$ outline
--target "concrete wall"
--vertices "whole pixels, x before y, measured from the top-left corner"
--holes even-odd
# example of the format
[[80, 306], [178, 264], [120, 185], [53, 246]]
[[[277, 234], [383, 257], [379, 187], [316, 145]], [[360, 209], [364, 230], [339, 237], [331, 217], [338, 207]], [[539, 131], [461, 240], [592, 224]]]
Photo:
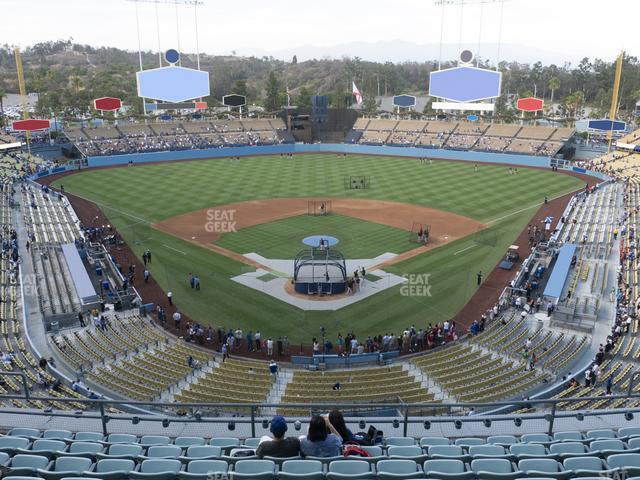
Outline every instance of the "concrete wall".
[[213, 149], [146, 153], [92, 157], [88, 157], [88, 167], [95, 167], [124, 165], [131, 161], [135, 164], [140, 163], [229, 157], [236, 156], [276, 155], [282, 153], [317, 153], [326, 152], [409, 157], [413, 158], [426, 157], [436, 159], [499, 163], [535, 167], [548, 167], [550, 163], [550, 157], [539, 157], [527, 155], [434, 149], [407, 147], [375, 146], [344, 144], [284, 144], [280, 145], [215, 148]]

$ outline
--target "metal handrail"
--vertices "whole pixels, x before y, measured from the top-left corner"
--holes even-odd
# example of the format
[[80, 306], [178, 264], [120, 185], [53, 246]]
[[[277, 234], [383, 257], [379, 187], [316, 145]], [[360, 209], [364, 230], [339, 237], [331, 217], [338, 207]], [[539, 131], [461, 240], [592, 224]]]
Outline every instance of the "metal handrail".
[[[33, 397], [26, 391], [25, 395], [0, 395], [0, 400], [23, 400], [36, 399], [40, 401], [53, 401], [63, 404], [70, 403], [90, 405], [96, 407], [95, 411], [86, 411], [21, 410], [17, 412], [6, 409], [0, 409], [0, 413], [13, 413], [54, 417], [96, 419], [101, 421], [103, 433], [108, 434], [108, 424], [111, 419], [135, 421], [156, 422], [207, 423], [225, 423], [250, 424], [252, 436], [255, 436], [259, 410], [266, 408], [294, 408], [321, 411], [334, 409], [350, 410], [395, 409], [401, 414], [387, 418], [376, 418], [376, 423], [386, 423], [401, 424], [406, 435], [409, 424], [423, 423], [427, 417], [430, 423], [449, 423], [453, 422], [474, 423], [483, 422], [488, 419], [535, 420], [545, 420], [548, 424], [548, 433], [552, 435], [555, 419], [576, 417], [579, 412], [558, 410], [558, 403], [567, 404], [592, 401], [624, 399], [640, 399], [640, 393], [622, 394], [608, 396], [576, 397], [557, 399], [536, 399], [487, 403], [448, 403], [428, 402], [411, 404], [407, 403], [285, 403], [185, 403], [138, 401], [119, 401], [113, 400], [46, 397]], [[147, 415], [143, 416], [125, 413], [107, 414], [107, 407], [131, 406], [142, 406], [165, 407], [173, 410], [192, 409], [192, 416], [182, 416], [167, 414]], [[550, 406], [551, 410], [522, 415], [517, 417], [500, 414], [484, 415], [480, 413], [473, 415], [456, 414], [456, 410], [463, 411], [472, 407], [476, 410], [484, 408], [510, 407], [514, 409], [525, 407], [530, 408], [537, 405]], [[232, 410], [236, 408], [251, 409], [247, 417], [235, 416], [231, 419], [222, 416], [208, 417], [200, 411], [209, 409], [222, 410]], [[430, 417], [419, 414], [411, 416], [412, 410], [424, 411], [430, 409], [434, 411], [446, 411], [446, 414]], [[20, 372], [7, 372], [3, 375], [23, 376], [23, 383], [26, 387], [26, 376]], [[603, 415], [602, 409], [591, 412], [585, 412], [580, 415]], [[619, 409], [627, 412], [640, 410], [640, 409]], [[632, 378], [640, 377], [640, 371], [634, 373]]]

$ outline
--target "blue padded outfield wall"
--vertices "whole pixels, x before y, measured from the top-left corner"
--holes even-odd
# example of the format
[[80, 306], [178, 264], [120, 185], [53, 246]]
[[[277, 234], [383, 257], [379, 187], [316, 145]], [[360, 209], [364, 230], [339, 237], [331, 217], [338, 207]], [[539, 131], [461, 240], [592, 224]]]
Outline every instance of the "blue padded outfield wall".
[[282, 153], [319, 153], [326, 152], [419, 158], [423, 157], [436, 159], [509, 164], [533, 167], [550, 167], [550, 157], [497, 153], [406, 147], [375, 146], [348, 144], [282, 144], [280, 145], [229, 147], [200, 150], [189, 150], [88, 157], [88, 167], [101, 167], [127, 164], [131, 161], [138, 163], [201, 159], [240, 156], [275, 155]]

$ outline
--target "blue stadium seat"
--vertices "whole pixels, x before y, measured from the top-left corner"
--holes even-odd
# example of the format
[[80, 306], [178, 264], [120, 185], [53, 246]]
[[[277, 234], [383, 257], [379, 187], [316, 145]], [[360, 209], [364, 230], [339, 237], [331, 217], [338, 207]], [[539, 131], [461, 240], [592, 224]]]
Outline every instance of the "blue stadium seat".
[[483, 458], [490, 457], [495, 458], [500, 457], [504, 458], [508, 457], [512, 457], [506, 453], [505, 447], [498, 445], [490, 445], [477, 445], [469, 447], [468, 452], [470, 457], [474, 459], [477, 458]]
[[91, 471], [94, 467], [92, 460], [88, 458], [80, 457], [60, 457], [55, 460], [50, 468], [46, 469], [38, 469], [38, 475], [48, 480], [60, 480], [64, 477], [71, 476], [81, 476], [84, 472]]
[[220, 478], [225, 478], [228, 470], [228, 464], [222, 460], [212, 460], [209, 459], [205, 460], [193, 460], [188, 463], [186, 471], [183, 470], [178, 473], [178, 478], [182, 480], [209, 480], [212, 478], [217, 478], [216, 475]]
[[640, 475], [640, 454], [628, 453], [620, 454], [612, 455], [607, 458], [607, 462], [610, 468], [616, 468], [623, 469], [627, 475], [634, 476]]
[[130, 472], [129, 476], [133, 479], [154, 480], [171, 480], [175, 478], [177, 474], [182, 468], [182, 464], [179, 460], [173, 459], [145, 459], [140, 465], [139, 471]]
[[384, 454], [382, 447], [378, 446], [361, 446], [361, 448], [369, 453], [370, 457], [356, 457], [357, 459], [366, 461], [370, 463], [376, 463], [380, 460], [389, 458]]
[[0, 452], [4, 452], [9, 454], [13, 454], [19, 449], [27, 449], [31, 443], [30, 439], [25, 437], [9, 436], [0, 436]]
[[232, 477], [237, 480], [270, 480], [275, 478], [276, 474], [276, 463], [270, 460], [258, 459], [243, 460], [237, 461], [234, 467]]
[[487, 444], [499, 445], [507, 447], [514, 444], [518, 443], [517, 437], [510, 435], [498, 435], [494, 436], [487, 437]]
[[145, 458], [177, 458], [181, 456], [183, 451], [181, 447], [173, 445], [156, 445], [148, 448]]
[[519, 443], [521, 444], [516, 444], [509, 447], [510, 454], [517, 456], [517, 459], [534, 458], [539, 458], [547, 456], [555, 459], [559, 457], [557, 455], [549, 454], [547, 450], [543, 444], [531, 443]]
[[138, 439], [136, 435], [126, 434], [110, 434], [107, 438], [106, 443], [112, 444], [119, 443], [136, 443]]
[[464, 451], [462, 447], [458, 445], [450, 445], [446, 446], [432, 446], [428, 448], [428, 454], [430, 458], [435, 459], [455, 459], [465, 461], [469, 459], [468, 455], [464, 453]]
[[469, 447], [475, 445], [482, 445], [486, 443], [484, 439], [472, 437], [470, 438], [460, 438], [455, 440], [454, 444], [457, 446], [465, 447]]
[[412, 446], [416, 444], [414, 437], [390, 437], [385, 439], [385, 445], [389, 447], [390, 446]]
[[388, 458], [401, 458], [410, 459], [415, 461], [421, 465], [428, 457], [428, 455], [424, 454], [422, 448], [416, 445], [412, 446], [392, 446], [388, 448], [387, 453]]
[[475, 477], [474, 472], [466, 470], [465, 463], [459, 460], [439, 459], [425, 461], [423, 467], [424, 472], [427, 477], [431, 479], [450, 480], [469, 480]]
[[449, 439], [444, 437], [422, 437], [420, 440], [419, 445], [423, 447], [426, 447], [438, 445], [450, 445], [450, 442], [451, 443]]
[[550, 453], [557, 455], [561, 459], [570, 457], [575, 456], [586, 456], [590, 454], [588, 447], [584, 444], [580, 442], [560, 442], [551, 445], [549, 449]]
[[623, 427], [618, 429], [617, 436], [619, 438], [626, 438], [634, 436], [640, 436], [640, 427]]
[[43, 432], [42, 437], [46, 439], [61, 439], [59, 440], [73, 439], [73, 433], [68, 430], [52, 429], [48, 429]]
[[90, 478], [99, 478], [105, 480], [123, 480], [128, 478], [129, 473], [135, 469], [135, 462], [130, 459], [102, 459], [97, 462], [96, 467], [94, 472], [84, 472], [83, 475]]
[[31, 445], [29, 449], [18, 449], [17, 451], [21, 453], [46, 456], [51, 458], [67, 450], [67, 445], [63, 440], [36, 439]]
[[243, 445], [249, 447], [253, 448], [257, 448], [259, 445], [261, 438], [257, 437], [252, 437], [254, 438], [248, 438], [244, 440]]
[[536, 477], [544, 477], [553, 478], [559, 480], [563, 480], [571, 477], [571, 471], [564, 471], [562, 464], [555, 460], [551, 459], [523, 459], [518, 462], [518, 469], [524, 472], [527, 477], [535, 476]]
[[229, 447], [233, 447], [240, 446], [240, 441], [238, 438], [228, 437], [220, 437], [216, 438], [211, 438], [208, 444], [212, 446], [218, 446], [224, 449]]
[[632, 437], [627, 440], [627, 444], [629, 449], [635, 449], [640, 448], [640, 437]]
[[189, 459], [217, 459], [222, 455], [222, 451], [220, 447], [207, 445], [198, 445], [194, 446], [191, 446], [187, 448], [184, 458]]
[[58, 454], [58, 456], [62, 455], [75, 456], [82, 456], [91, 458], [95, 458], [99, 453], [104, 453], [104, 445], [100, 443], [91, 442], [87, 442], [77, 441], [70, 444], [67, 452], [62, 452]]
[[96, 454], [96, 458], [128, 458], [132, 459], [142, 455], [143, 447], [138, 444], [121, 444], [117, 443], [109, 446], [106, 454]]
[[575, 457], [564, 460], [563, 463], [564, 469], [573, 471], [573, 477], [579, 477], [598, 476], [606, 478], [611, 478], [616, 469], [609, 469], [608, 466], [604, 460], [598, 457]]
[[13, 475], [24, 475], [22, 476], [36, 475], [38, 469], [48, 469], [50, 462], [49, 458], [45, 456], [25, 454], [17, 454], [10, 459], [6, 466], [10, 468]]
[[323, 465], [320, 461], [306, 460], [288, 460], [283, 462], [278, 475], [279, 480], [323, 480], [325, 476], [323, 472]]
[[554, 433], [553, 438], [554, 441], [582, 441], [583, 437], [581, 433], [577, 431], [562, 431]]
[[421, 466], [411, 460], [393, 459], [379, 461], [376, 466], [377, 473], [380, 480], [401, 480], [408, 479], [423, 478], [423, 472]]
[[332, 461], [329, 465], [327, 476], [327, 480], [366, 480], [376, 478], [369, 463], [359, 459], [355, 460], [351, 459], [349, 460], [342, 460]]
[[42, 434], [41, 434], [40, 430], [31, 428], [25, 428], [17, 427], [19, 428], [14, 428], [8, 432], [8, 436], [24, 437], [31, 438], [40, 438]]
[[519, 440], [523, 443], [543, 443], [545, 444], [550, 443], [554, 440], [547, 434], [541, 433], [536, 433], [532, 434], [523, 434]]
[[471, 463], [471, 470], [475, 473], [477, 477], [486, 480], [512, 480], [521, 476], [525, 473], [517, 470], [512, 462], [506, 459], [492, 459], [486, 458], [484, 459], [474, 459]]
[[96, 432], [77, 432], [74, 437], [74, 441], [102, 442], [104, 440], [104, 436], [100, 433]]
[[611, 429], [599, 429], [597, 430], [591, 430], [586, 432], [585, 437], [590, 440], [595, 439], [609, 439], [616, 438], [617, 436], [615, 431]]
[[139, 443], [144, 447], [157, 446], [163, 446], [168, 445], [172, 442], [168, 436], [154, 435], [146, 435], [141, 438]]
[[639, 448], [637, 452], [628, 451], [627, 446], [622, 440], [618, 439], [605, 439], [601, 440], [595, 440], [591, 442], [589, 446], [591, 452], [605, 458], [613, 454], [628, 453], [636, 453], [640, 452]]
[[175, 438], [173, 444], [180, 447], [187, 447], [197, 445], [205, 445], [205, 440], [203, 437], [187, 436], [183, 436]]

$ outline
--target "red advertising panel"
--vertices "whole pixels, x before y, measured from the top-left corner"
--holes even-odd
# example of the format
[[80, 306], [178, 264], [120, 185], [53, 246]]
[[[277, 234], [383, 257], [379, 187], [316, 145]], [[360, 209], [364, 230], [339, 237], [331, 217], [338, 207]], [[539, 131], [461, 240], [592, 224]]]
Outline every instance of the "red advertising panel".
[[121, 99], [113, 97], [102, 97], [94, 100], [94, 107], [96, 110], [111, 111], [117, 110], [122, 107], [122, 103]]
[[20, 120], [14, 121], [12, 125], [12, 129], [16, 131], [31, 131], [46, 130], [50, 128], [50, 120], [34, 119], [29, 119], [27, 120]]
[[544, 100], [533, 97], [528, 97], [526, 98], [522, 98], [517, 100], [517, 109], [521, 111], [532, 112], [543, 110]]

